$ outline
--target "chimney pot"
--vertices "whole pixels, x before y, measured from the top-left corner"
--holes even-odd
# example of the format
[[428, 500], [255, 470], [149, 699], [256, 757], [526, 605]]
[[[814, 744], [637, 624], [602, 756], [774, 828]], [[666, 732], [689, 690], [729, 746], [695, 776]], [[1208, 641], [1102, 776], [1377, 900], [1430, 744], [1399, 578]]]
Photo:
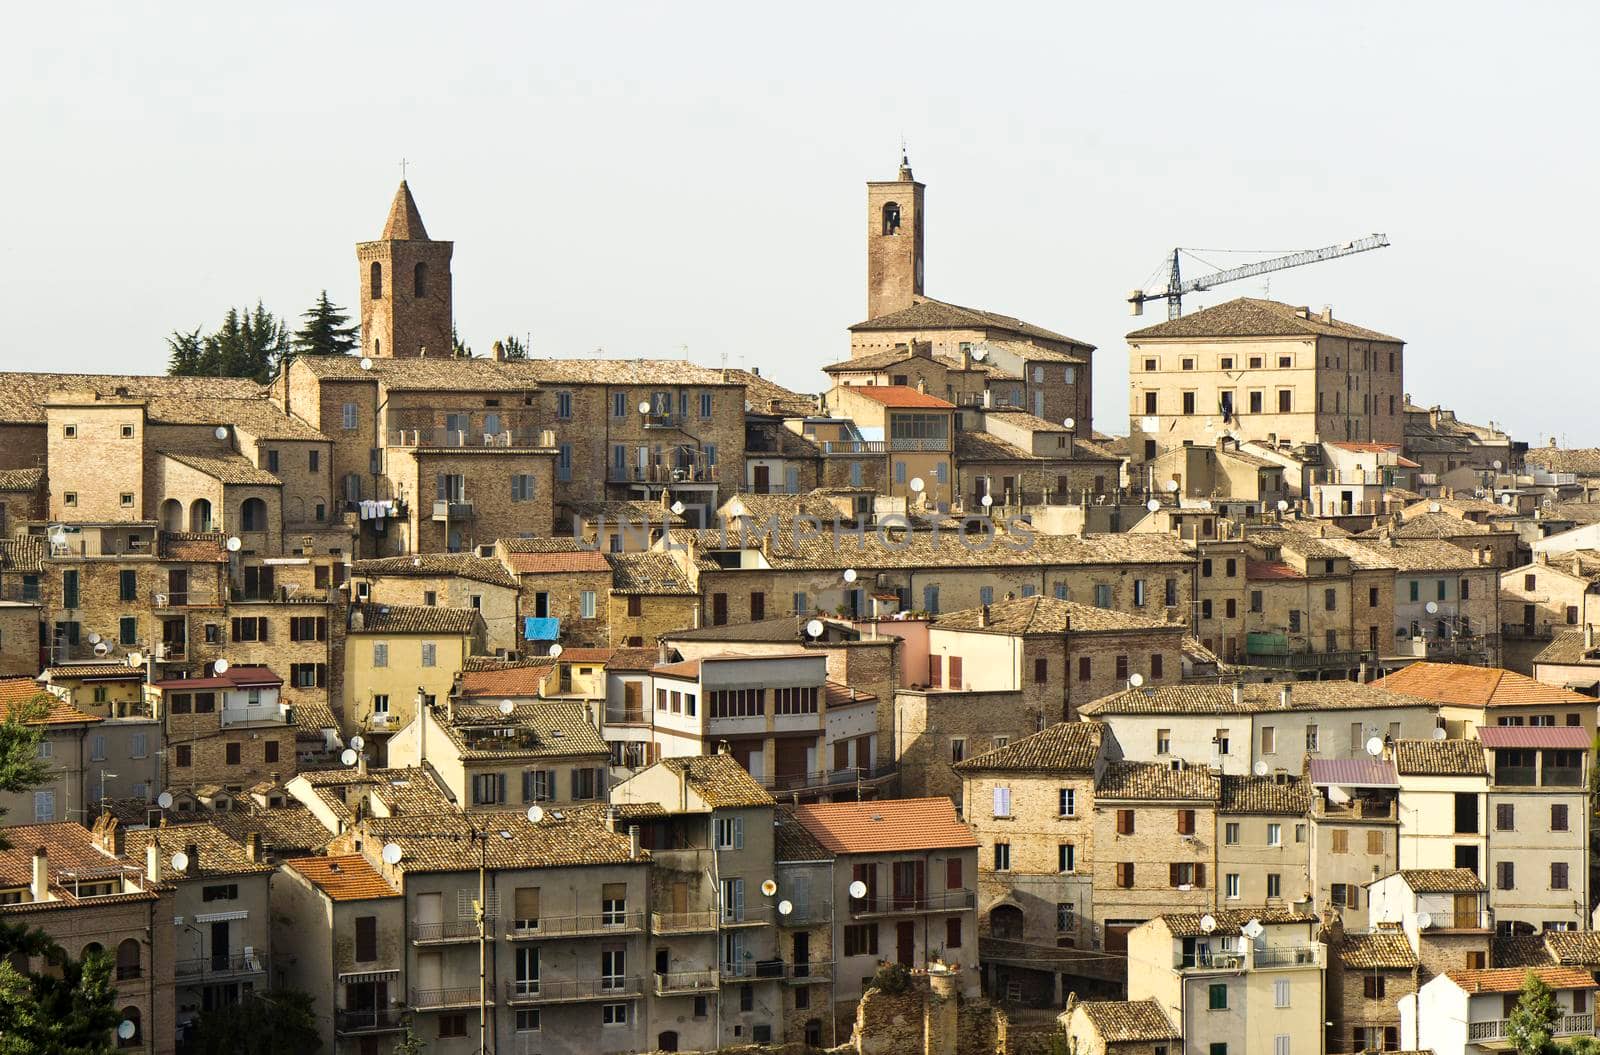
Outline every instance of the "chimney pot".
[[1284, 682], [1281, 687], [1280, 694], [1280, 706], [1284, 709], [1291, 709], [1293, 700], [1293, 690], [1292, 683], [1288, 682]]
[[188, 861], [188, 867], [185, 874], [192, 875], [199, 875], [201, 868], [200, 853], [200, 849], [197, 844], [191, 843], [186, 845], [185, 851]]
[[47, 849], [41, 845], [34, 852], [32, 863], [32, 875], [30, 889], [33, 902], [48, 900], [49, 877], [48, 856]]
[[160, 883], [162, 870], [159, 845], [153, 841], [146, 845], [145, 862], [146, 877], [150, 883]]
[[628, 827], [629, 849], [630, 860], [635, 860], [639, 859], [641, 852], [641, 846], [640, 829], [638, 825], [631, 825]]
[[245, 839], [245, 853], [248, 861], [252, 863], [260, 863], [262, 859], [262, 851], [261, 838], [259, 832], [248, 832]]

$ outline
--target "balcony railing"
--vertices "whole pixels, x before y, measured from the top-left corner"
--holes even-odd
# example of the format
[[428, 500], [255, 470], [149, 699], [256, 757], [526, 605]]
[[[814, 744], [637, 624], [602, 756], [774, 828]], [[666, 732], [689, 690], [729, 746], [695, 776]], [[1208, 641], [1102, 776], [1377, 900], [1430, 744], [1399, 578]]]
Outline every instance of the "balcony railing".
[[713, 970], [679, 972], [657, 973], [653, 974], [654, 992], [658, 996], [702, 993], [717, 990], [720, 986], [720, 973]]
[[1531, 641], [1549, 641], [1553, 639], [1553, 627], [1548, 622], [1540, 624], [1518, 623], [1502, 623], [1501, 628], [1502, 637], [1508, 640]]
[[1554, 786], [1575, 787], [1583, 786], [1584, 782], [1582, 769], [1578, 767], [1560, 767], [1547, 765], [1543, 767], [1541, 786], [1550, 787]]
[[608, 469], [607, 478], [610, 483], [654, 483], [658, 484], [715, 483], [719, 480], [718, 465], [697, 465], [675, 466], [657, 463], [641, 466], [636, 464], [621, 466], [612, 463]]
[[1534, 786], [1537, 782], [1537, 769], [1533, 766], [1518, 766], [1503, 765], [1495, 767], [1494, 776], [1495, 785], [1504, 786]]
[[1269, 646], [1265, 651], [1247, 650], [1248, 662], [1254, 665], [1279, 669], [1300, 670], [1355, 667], [1367, 660], [1376, 660], [1376, 654], [1357, 650], [1341, 650], [1318, 652], [1308, 650], [1302, 651], [1272, 651]]
[[[450, 921], [428, 922], [412, 922], [412, 941], [417, 944], [452, 942], [478, 939], [478, 922], [474, 919], [459, 919]], [[487, 934], [492, 937], [494, 933], [496, 920], [491, 916], [484, 921]]]
[[506, 932], [506, 938], [514, 940], [522, 940], [588, 936], [604, 934], [633, 933], [642, 930], [644, 923], [644, 914], [641, 910], [632, 912], [587, 914], [555, 917], [541, 917], [535, 920], [512, 920]]
[[956, 911], [973, 908], [975, 904], [975, 891], [963, 889], [918, 895], [908, 894], [894, 894], [850, 900], [851, 915], [857, 917]]
[[891, 775], [896, 769], [891, 766], [876, 767], [853, 767], [809, 773], [779, 774], [765, 780], [764, 785], [771, 790], [788, 791], [846, 785], [862, 781], [868, 781]]
[[[1495, 1019], [1468, 1023], [1468, 1042], [1507, 1040], [1509, 1019]], [[1590, 1013], [1564, 1015], [1554, 1023], [1553, 1034], [1558, 1035], [1592, 1035], [1594, 1031], [1594, 1015]]]
[[[342, 1035], [397, 1031], [404, 1028], [406, 1009], [400, 1008], [376, 1008], [372, 1009], [335, 1009], [335, 1030]], [[473, 990], [475, 999], [477, 990]]]
[[641, 708], [636, 709], [616, 708], [608, 707], [605, 712], [604, 721], [609, 724], [646, 724], [649, 719], [647, 712]]
[[894, 452], [923, 452], [932, 453], [947, 452], [951, 450], [951, 441], [947, 438], [938, 439], [934, 438], [892, 438], [888, 441], [890, 450]]
[[234, 975], [264, 974], [267, 969], [266, 955], [258, 952], [208, 956], [181, 960], [175, 963], [175, 975], [179, 978], [205, 977], [210, 978]]
[[1193, 952], [1180, 952], [1174, 959], [1174, 968], [1190, 970], [1238, 970], [1244, 968], [1245, 956], [1242, 951], [1218, 949], [1212, 950], [1197, 950]]
[[783, 977], [788, 981], [798, 984], [808, 984], [831, 981], [834, 964], [830, 961], [814, 961], [803, 963], [787, 962], [783, 964]]
[[650, 917], [650, 929], [652, 933], [659, 935], [705, 933], [716, 931], [719, 927], [718, 912], [714, 910], [702, 911], [672, 912], [651, 912]]
[[543, 438], [536, 430], [502, 430], [494, 433], [456, 430], [438, 427], [390, 429], [386, 434], [387, 446], [399, 448], [452, 448], [463, 447], [484, 448], [539, 449]]
[[445, 1008], [476, 1006], [480, 1000], [480, 988], [476, 985], [439, 988], [417, 989], [410, 989], [410, 1006], [417, 1010], [431, 1010]]
[[431, 519], [436, 522], [472, 519], [475, 515], [474, 506], [470, 500], [437, 500], [432, 503]]
[[887, 449], [887, 442], [880, 440], [836, 440], [832, 441], [821, 441], [819, 445], [823, 455], [844, 455], [877, 454], [885, 453]]
[[1252, 961], [1255, 967], [1307, 966], [1319, 966], [1322, 961], [1322, 945], [1305, 945], [1303, 946], [1271, 947], [1253, 950]]
[[[546, 979], [508, 979], [505, 983], [505, 998], [508, 1003], [526, 1004], [618, 999], [643, 995], [642, 977], [638, 976], [606, 976], [601, 978], [552, 980]], [[472, 989], [474, 1002], [477, 990]]]

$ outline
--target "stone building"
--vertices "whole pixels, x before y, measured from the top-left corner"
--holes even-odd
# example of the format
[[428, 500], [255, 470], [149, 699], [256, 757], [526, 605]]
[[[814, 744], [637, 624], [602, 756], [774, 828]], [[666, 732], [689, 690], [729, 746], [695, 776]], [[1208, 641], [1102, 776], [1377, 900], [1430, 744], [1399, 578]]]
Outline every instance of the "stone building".
[[1400, 1002], [1417, 991], [1419, 961], [1406, 935], [1392, 932], [1360, 932], [1348, 930], [1337, 919], [1324, 923], [1318, 934], [1329, 949], [1326, 1051], [1401, 1051]]
[[298, 763], [293, 707], [281, 700], [282, 679], [268, 667], [239, 664], [205, 677], [167, 679], [150, 682], [146, 691], [153, 713], [166, 719], [167, 779], [173, 785], [212, 800], [222, 791], [237, 797], [247, 788], [266, 778], [275, 782], [296, 772]]
[[408, 185], [402, 179], [379, 239], [356, 246], [361, 269], [360, 329], [364, 356], [449, 358], [454, 355], [451, 259], [454, 243], [430, 240]]
[[350, 565], [351, 592], [356, 599], [375, 604], [438, 607], [477, 611], [484, 623], [484, 648], [496, 656], [514, 656], [522, 649], [524, 637], [520, 602], [523, 592], [517, 576], [508, 571], [503, 558], [493, 559], [462, 553], [430, 553], [421, 555], [359, 560]]
[[[536, 649], [558, 640], [564, 645], [602, 647], [611, 644], [609, 624], [609, 595], [614, 577], [608, 553], [576, 547], [568, 551], [544, 545], [551, 540], [500, 539], [496, 544], [496, 556], [517, 588], [512, 600], [519, 624], [518, 637], [527, 640], [528, 647]], [[535, 625], [541, 635], [538, 639], [525, 631]]]
[[1059, 1019], [1070, 1049], [1084, 1055], [1164, 1055], [1182, 1043], [1183, 1036], [1173, 1025], [1158, 1001], [1152, 998], [1140, 1000], [1080, 1001], [1073, 993]]
[[450, 697], [456, 673], [465, 668], [468, 657], [485, 653], [484, 621], [476, 610], [404, 605], [354, 604], [349, 607], [345, 653], [345, 683], [353, 688], [344, 701], [343, 720], [345, 728], [381, 735], [405, 727], [415, 716], [418, 708]]
[[1312, 905], [1314, 896], [1309, 874], [1311, 835], [1309, 821], [1313, 795], [1310, 784], [1295, 773], [1278, 772], [1262, 776], [1223, 775], [1220, 779], [1215, 858], [1216, 904], [1229, 909], [1270, 908]]

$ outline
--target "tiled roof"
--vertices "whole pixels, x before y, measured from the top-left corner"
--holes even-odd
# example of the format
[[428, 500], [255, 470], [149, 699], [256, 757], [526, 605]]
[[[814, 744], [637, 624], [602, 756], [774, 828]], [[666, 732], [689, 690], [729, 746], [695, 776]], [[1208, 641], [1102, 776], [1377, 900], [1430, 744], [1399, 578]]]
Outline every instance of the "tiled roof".
[[918, 798], [807, 804], [795, 808], [794, 815], [824, 847], [835, 853], [892, 853], [934, 849], [977, 847], [977, 842], [971, 831], [957, 816], [952, 801], [947, 798]]
[[229, 666], [227, 670], [205, 677], [164, 679], [151, 682], [152, 686], [167, 691], [203, 689], [225, 689], [282, 686], [283, 680], [264, 665], [254, 664], [236, 664]]
[[247, 857], [244, 847], [208, 821], [194, 823], [171, 825], [155, 829], [130, 830], [126, 835], [126, 851], [133, 860], [143, 862], [147, 845], [156, 845], [163, 864], [163, 879], [176, 881], [181, 875], [170, 868], [170, 857], [192, 844], [198, 848], [200, 858], [198, 874], [188, 878], [271, 873], [275, 867], [263, 859], [252, 863]]
[[95, 723], [103, 721], [100, 717], [79, 710], [55, 695], [46, 691], [31, 677], [0, 679], [0, 715], [7, 719], [23, 714], [30, 714], [26, 724], [44, 726]]
[[771, 806], [775, 801], [731, 755], [717, 753], [711, 755], [679, 757], [662, 760], [661, 764], [682, 776], [688, 784], [711, 809]]
[[[825, 532], [818, 538], [782, 537], [773, 540], [768, 558], [774, 569], [815, 571], [854, 568], [860, 571], [871, 570], [985, 567], [1117, 566], [1139, 564], [1179, 564], [1190, 567], [1195, 560], [1175, 537], [1162, 533], [1127, 533], [1060, 536], [1038, 533], [1017, 535], [1014, 541], [1001, 537], [986, 545], [979, 545], [977, 535], [964, 541], [951, 532], [895, 532], [868, 532], [862, 537], [845, 531], [835, 539]], [[695, 542], [716, 544], [715, 532], [708, 539], [696, 535]]]
[[518, 574], [543, 574], [606, 573], [612, 571], [612, 565], [608, 562], [607, 555], [597, 550], [582, 549], [569, 552], [508, 552], [505, 559], [512, 571]]
[[554, 661], [547, 660], [543, 662], [511, 666], [494, 670], [463, 672], [459, 684], [459, 692], [462, 698], [519, 696], [524, 697], [537, 697], [545, 678], [555, 667]]
[[360, 853], [328, 856], [291, 857], [283, 862], [286, 867], [303, 876], [335, 901], [359, 900], [400, 896], [368, 862]]
[[1488, 890], [1473, 870], [1464, 868], [1444, 869], [1404, 869], [1397, 873], [1412, 891], [1418, 893], [1453, 893], [1484, 892]]
[[402, 179], [395, 195], [381, 235], [381, 240], [425, 241], [429, 239], [416, 204], [406, 181]]
[[427, 578], [450, 576], [515, 589], [520, 585], [498, 561], [463, 553], [435, 553], [360, 560], [353, 562], [350, 573], [356, 577], [371, 578], [390, 577]]
[[82, 680], [144, 680], [144, 669], [137, 667], [131, 667], [124, 663], [86, 663], [61, 665], [46, 668], [42, 675], [53, 681], [73, 679]]
[[1362, 538], [1445, 539], [1502, 534], [1489, 526], [1443, 512], [1423, 512], [1407, 518], [1399, 524], [1384, 524], [1361, 534]]
[[1084, 1001], [1076, 1005], [1099, 1035], [1103, 1043], [1158, 1042], [1182, 1039], [1182, 1034], [1175, 1028], [1158, 1001], [1154, 997], [1140, 1000]]
[[824, 373], [832, 374], [839, 373], [874, 372], [918, 357], [909, 344], [901, 344], [893, 347], [859, 355], [853, 355], [847, 359], [825, 365], [821, 368]]
[[890, 408], [921, 409], [954, 409], [954, 404], [911, 387], [903, 385], [890, 385], [884, 386], [865, 385], [850, 387], [849, 391]]
[[1544, 934], [1531, 935], [1495, 936], [1491, 941], [1491, 961], [1495, 968], [1546, 966], [1555, 964], [1556, 960], [1546, 943]]
[[1574, 448], [1536, 447], [1529, 450], [1524, 457], [1525, 465], [1540, 466], [1551, 472], [1569, 472], [1582, 476], [1600, 475], [1600, 448]]
[[778, 862], [832, 861], [834, 855], [802, 824], [793, 815], [793, 808], [785, 806], [778, 809], [775, 815], [775, 844], [774, 859]]
[[0, 571], [13, 571], [23, 573], [41, 573], [43, 569], [45, 551], [43, 538], [39, 536], [30, 535], [18, 537], [0, 539]]
[[[636, 672], [649, 670], [656, 664], [659, 654], [657, 649], [641, 647], [621, 647], [613, 649], [596, 651], [604, 651], [608, 653], [602, 661], [606, 670]], [[562, 654], [564, 659], [569, 658], [573, 650], [568, 650]]]
[[1600, 663], [1600, 654], [1596, 654], [1591, 650], [1585, 648], [1585, 635], [1583, 629], [1575, 630], [1557, 630], [1554, 634], [1551, 643], [1534, 657], [1533, 664], [1572, 665], [1588, 663]]
[[335, 834], [324, 827], [305, 805], [295, 803], [279, 807], [255, 808], [247, 812], [235, 810], [212, 815], [209, 821], [235, 842], [243, 844], [247, 833], [259, 833], [264, 849], [275, 854], [295, 853], [304, 854], [320, 850], [335, 838]]
[[1395, 691], [1447, 703], [1489, 707], [1579, 703], [1593, 705], [1595, 699], [1556, 685], [1547, 684], [1509, 670], [1436, 662], [1417, 662], [1396, 671], [1374, 683]]
[[1305, 577], [1298, 569], [1284, 562], [1246, 559], [1246, 578], [1251, 581], [1272, 581], [1305, 579]]
[[1552, 957], [1558, 964], [1581, 965], [1593, 969], [1600, 966], [1600, 932], [1592, 930], [1571, 931], [1544, 931], [1543, 937]]
[[[1170, 630], [1182, 634], [1183, 624], [1169, 624], [1161, 620], [1039, 595], [1031, 597], [1005, 600], [940, 615], [933, 624], [935, 628], [945, 630], [980, 631], [1005, 635], [1060, 635], [1070, 630], [1075, 633], [1088, 632]], [[980, 625], [985, 619], [987, 607], [987, 625]]]
[[1099, 722], [1076, 721], [1057, 723], [1039, 732], [958, 763], [952, 768], [963, 775], [986, 771], [1014, 771], [1046, 773], [1092, 773], [1102, 745], [1103, 727]]
[[1074, 344], [1090, 350], [1094, 347], [1087, 342], [1075, 339], [1014, 318], [985, 310], [969, 308], [917, 295], [912, 306], [858, 323], [849, 328], [853, 332], [888, 331], [908, 331], [926, 329], [984, 329], [1004, 331], [1028, 337]]
[[1522, 990], [1529, 974], [1533, 974], [1552, 989], [1591, 989], [1600, 988], [1592, 973], [1576, 967], [1562, 966], [1545, 967], [1519, 967], [1477, 970], [1459, 970], [1446, 972], [1448, 977], [1468, 993], [1516, 993]]
[[1425, 740], [1398, 740], [1393, 743], [1397, 772], [1402, 775], [1471, 776], [1486, 776], [1488, 772], [1482, 742], [1470, 739], [1429, 739]]
[[674, 641], [796, 644], [807, 640], [805, 627], [812, 617], [805, 614], [769, 618], [753, 622], [734, 623], [674, 631], [664, 636]]
[[[752, 412], [759, 414], [777, 413], [789, 417], [801, 417], [816, 413], [817, 406], [815, 396], [791, 391], [752, 371], [730, 368], [727, 372], [729, 379], [745, 386], [747, 402], [752, 404]], [[775, 411], [772, 407], [774, 401], [777, 405]]]
[[630, 864], [648, 865], [649, 851], [641, 851], [638, 859], [631, 856], [628, 835], [610, 830], [594, 811], [546, 809], [544, 818], [535, 826], [520, 812], [484, 814], [479, 812], [470, 818], [451, 813], [404, 817], [366, 819], [362, 826], [369, 838], [400, 845], [402, 857], [396, 869], [404, 873], [476, 871], [480, 858], [479, 845], [471, 838], [474, 825], [490, 830], [483, 849], [490, 869], [507, 870]]
[[1255, 298], [1241, 297], [1181, 317], [1126, 334], [1130, 341], [1153, 338], [1255, 337], [1270, 336], [1310, 337], [1327, 336], [1397, 342], [1401, 339], [1335, 319], [1325, 323], [1316, 311], [1307, 312], [1308, 317], [1303, 317], [1296, 306]]
[[1591, 735], [1580, 726], [1483, 726], [1478, 728], [1478, 737], [1486, 748], [1496, 749], [1505, 748], [1559, 749], [1586, 751], [1591, 745]]
[[[1240, 935], [1243, 927], [1253, 920], [1268, 925], [1316, 924], [1319, 920], [1315, 914], [1298, 912], [1287, 909], [1261, 908], [1257, 909], [1220, 909], [1209, 913], [1217, 923], [1210, 933], [1213, 937], [1235, 937]], [[1208, 933], [1201, 925], [1204, 913], [1171, 913], [1160, 916], [1174, 937], [1181, 938], [1200, 937]]]
[[1338, 955], [1345, 968], [1360, 970], [1369, 969], [1409, 969], [1418, 966], [1418, 960], [1407, 939], [1399, 934], [1372, 932], [1347, 934], [1338, 948]]
[[1240, 776], [1222, 775], [1219, 812], [1242, 814], [1303, 815], [1310, 811], [1314, 795], [1309, 783], [1298, 776], [1286, 775]]
[[1025, 411], [1009, 409], [985, 409], [984, 414], [985, 419], [992, 417], [1030, 432], [1065, 433], [1070, 431], [1060, 422], [1048, 420]]
[[[110, 375], [16, 372], [0, 373], [0, 423], [44, 423], [44, 400], [50, 392], [63, 391], [77, 393], [95, 392], [108, 397], [124, 388], [132, 399], [151, 400], [152, 419], [165, 423], [213, 423], [206, 413], [207, 405], [219, 399], [265, 399], [262, 388], [254, 381], [242, 378], [198, 377], [171, 377], [163, 375]], [[164, 412], [155, 419], [157, 398]]]
[[1108, 764], [1095, 790], [1096, 798], [1163, 800], [1219, 801], [1220, 783], [1218, 773], [1209, 767], [1184, 765], [1176, 770], [1166, 763], [1117, 760]]
[[157, 533], [157, 546], [159, 555], [165, 560], [199, 563], [227, 563], [230, 555], [226, 548], [226, 537], [219, 533], [203, 532], [174, 532], [162, 531]]
[[1400, 571], [1463, 571], [1478, 570], [1493, 573], [1493, 567], [1478, 563], [1471, 552], [1449, 542], [1437, 539], [1413, 539], [1392, 537], [1384, 540], [1368, 542], [1367, 546], [1387, 564]]
[[[1119, 714], [1244, 714], [1284, 710], [1282, 694], [1287, 683], [1249, 683], [1242, 686], [1239, 703], [1235, 703], [1233, 687], [1228, 685], [1182, 684], [1124, 690], [1084, 705], [1079, 713], [1096, 716]], [[1437, 703], [1368, 684], [1344, 681], [1292, 682], [1289, 709], [1294, 711], [1413, 707], [1437, 709]]]
[[320, 379], [381, 383], [391, 391], [527, 391], [547, 386], [591, 384], [624, 387], [667, 385], [726, 388], [740, 383], [723, 380], [722, 372], [682, 360], [604, 359], [534, 359], [501, 361], [485, 358], [374, 358], [371, 370], [363, 371], [354, 356], [315, 356], [296, 359], [296, 367], [304, 366]]
[[658, 552], [638, 552], [606, 555], [612, 571], [612, 587], [614, 592], [621, 594], [697, 596], [698, 592], [685, 572], [670, 554]]
[[[192, 411], [208, 418], [208, 422], [224, 425], [230, 424], [258, 439], [297, 441], [329, 441], [328, 437], [292, 414], [285, 414], [277, 404], [262, 398], [209, 400]], [[166, 398], [152, 400], [151, 411], [153, 417], [161, 418], [167, 415]]]
[[226, 484], [264, 486], [281, 486], [282, 480], [272, 473], [258, 467], [241, 455], [232, 453], [227, 454], [170, 450], [163, 450], [158, 453]]
[[[506, 760], [530, 758], [609, 755], [608, 747], [579, 704], [542, 701], [515, 705], [510, 715], [503, 714], [498, 704], [461, 704], [456, 707], [454, 722], [438, 722], [466, 760]], [[513, 736], [497, 735], [504, 729], [514, 730]]]
[[44, 468], [34, 467], [0, 470], [0, 491], [5, 493], [30, 492], [38, 489], [44, 478]]
[[959, 431], [954, 436], [954, 452], [958, 463], [1003, 461], [1016, 462], [1035, 462], [1044, 461], [1042, 457], [991, 434], [984, 432]]
[[476, 610], [427, 606], [393, 605], [367, 603], [352, 605], [350, 633], [415, 633], [470, 634], [481, 617]]
[[1380, 760], [1368, 758], [1330, 759], [1313, 758], [1309, 760], [1309, 779], [1314, 786], [1341, 785], [1352, 787], [1376, 787], [1393, 788], [1399, 786], [1398, 777], [1394, 764], [1391, 760]]

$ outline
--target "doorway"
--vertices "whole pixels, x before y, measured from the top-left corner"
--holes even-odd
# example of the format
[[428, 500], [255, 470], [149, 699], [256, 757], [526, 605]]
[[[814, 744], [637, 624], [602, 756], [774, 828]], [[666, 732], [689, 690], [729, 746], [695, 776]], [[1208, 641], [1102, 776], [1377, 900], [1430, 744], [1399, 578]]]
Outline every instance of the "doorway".
[[896, 924], [896, 940], [897, 962], [908, 967], [913, 965], [915, 954], [915, 931], [916, 925], [914, 921], [901, 921]]

